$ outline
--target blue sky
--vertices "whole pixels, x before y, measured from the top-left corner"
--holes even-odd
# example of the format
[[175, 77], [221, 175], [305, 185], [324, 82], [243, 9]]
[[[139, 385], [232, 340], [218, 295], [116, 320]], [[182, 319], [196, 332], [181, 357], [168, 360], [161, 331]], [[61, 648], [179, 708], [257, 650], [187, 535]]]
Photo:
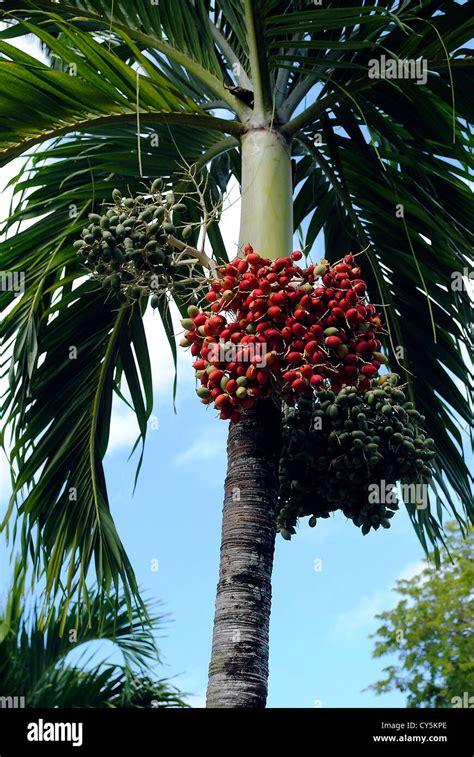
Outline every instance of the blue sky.
[[[132, 414], [117, 402], [114, 410], [110, 449], [105, 460], [112, 512], [144, 593], [163, 602], [162, 609], [171, 615], [164, 638], [159, 639], [165, 665], [160, 674], [175, 678], [175, 684], [192, 695], [189, 700], [194, 706], [203, 706], [210, 653], [215, 594], [217, 584], [227, 425], [199, 403], [194, 392], [194, 377], [189, 354], [180, 352], [177, 414], [173, 412], [172, 393], [173, 365], [158, 317], [148, 313], [146, 323], [154, 372], [155, 409], [149, 432], [143, 468], [133, 497], [134, 463], [126, 461], [138, 431]], [[397, 578], [409, 578], [421, 569], [423, 552], [403, 508], [392, 521], [392, 528], [363, 535], [340, 514], [310, 529], [304, 521], [291, 543], [277, 539], [273, 588], [269, 698], [269, 707], [404, 707], [405, 699], [399, 692], [377, 697], [370, 692], [361, 693], [363, 688], [380, 678], [382, 669], [390, 660], [371, 660], [373, 642], [367, 637], [378, 627], [374, 615], [395, 605], [396, 597], [391, 590]], [[223, 232], [228, 251], [234, 251], [238, 235], [238, 201], [224, 213]], [[6, 462], [0, 460], [0, 506], [4, 505], [8, 490]], [[2, 549], [0, 595], [10, 580], [5, 553]], [[4, 185], [14, 170], [9, 166], [0, 173], [0, 185]], [[8, 195], [3, 196], [0, 216], [6, 215]], [[237, 200], [235, 186], [229, 200]], [[157, 559], [159, 570], [152, 569]]]

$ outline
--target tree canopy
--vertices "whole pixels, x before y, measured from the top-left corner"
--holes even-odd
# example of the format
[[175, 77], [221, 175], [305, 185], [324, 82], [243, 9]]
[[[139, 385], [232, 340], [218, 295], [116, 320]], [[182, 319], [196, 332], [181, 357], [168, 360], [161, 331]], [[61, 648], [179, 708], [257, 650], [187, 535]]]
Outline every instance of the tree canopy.
[[474, 530], [464, 540], [453, 522], [447, 528], [449, 535], [447, 540], [450, 556], [445, 553], [441, 569], [429, 564], [411, 579], [397, 581], [395, 591], [402, 597], [394, 609], [376, 616], [382, 623], [374, 635], [376, 641], [373, 657], [397, 654], [400, 661], [385, 668], [386, 677], [368, 687], [379, 695], [396, 689], [407, 695], [407, 706], [412, 707], [446, 707], [459, 706], [457, 698], [464, 702], [466, 692], [468, 697], [474, 693], [474, 637], [472, 631], [474, 624], [474, 564], [473, 560]]

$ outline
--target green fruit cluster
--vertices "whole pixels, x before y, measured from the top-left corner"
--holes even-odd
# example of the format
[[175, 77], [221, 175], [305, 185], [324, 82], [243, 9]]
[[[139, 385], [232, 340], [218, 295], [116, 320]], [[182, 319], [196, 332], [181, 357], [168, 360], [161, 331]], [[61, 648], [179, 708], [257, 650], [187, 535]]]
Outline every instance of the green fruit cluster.
[[371, 494], [376, 486], [385, 489], [397, 482], [404, 484], [428, 483], [432, 475], [431, 460], [435, 456], [433, 439], [427, 438], [422, 426], [425, 419], [396, 385], [395, 377], [361, 394], [353, 387], [346, 387], [336, 394], [330, 391], [318, 391], [313, 399], [302, 398], [295, 409], [290, 410], [283, 423], [283, 444], [280, 465], [280, 488], [278, 528], [283, 538], [290, 539], [294, 533], [298, 517], [310, 516], [309, 526], [314, 526], [320, 517], [327, 518], [331, 512], [340, 509], [365, 534], [380, 527], [388, 528], [398, 506], [391, 497], [381, 496], [377, 502]]
[[[151, 306], [157, 307], [160, 300], [156, 290], [166, 288], [175, 278], [175, 255], [177, 251], [169, 242], [171, 236], [185, 238], [190, 236], [190, 228], [174, 220], [182, 217], [187, 211], [186, 205], [174, 202], [173, 194], [162, 194], [163, 184], [160, 178], [153, 183], [149, 194], [124, 198], [118, 189], [114, 189], [112, 195], [114, 202], [104, 214], [90, 213], [88, 225], [83, 229], [80, 240], [74, 243], [81, 261], [101, 283], [103, 287], [114, 293], [121, 299], [137, 300], [142, 296], [152, 294]], [[187, 269], [180, 268], [181, 275]]]

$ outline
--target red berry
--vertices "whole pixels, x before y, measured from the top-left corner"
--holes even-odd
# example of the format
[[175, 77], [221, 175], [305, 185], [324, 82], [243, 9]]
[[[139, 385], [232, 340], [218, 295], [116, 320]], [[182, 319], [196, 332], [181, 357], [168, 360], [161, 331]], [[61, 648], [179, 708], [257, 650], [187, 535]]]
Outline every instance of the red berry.
[[272, 306], [268, 308], [268, 315], [272, 318], [277, 318], [282, 317], [283, 313], [282, 309], [278, 306]]
[[219, 369], [214, 371], [209, 375], [210, 382], [215, 384], [219, 383], [224, 375], [224, 371], [223, 371]]
[[287, 359], [289, 363], [292, 363], [297, 364], [302, 362], [302, 356], [300, 352], [295, 351], [288, 353]]
[[251, 365], [247, 369], [245, 374], [249, 381], [251, 381], [255, 380], [257, 374], [257, 370], [255, 366]]
[[319, 324], [315, 324], [310, 327], [309, 331], [316, 339], [322, 337], [323, 333], [323, 329]]
[[370, 378], [371, 377], [377, 373], [377, 369], [375, 366], [371, 365], [364, 365], [361, 369], [361, 373]]
[[318, 342], [314, 340], [308, 342], [305, 347], [305, 350], [308, 355], [311, 355], [317, 350], [318, 346]]
[[270, 300], [272, 304], [272, 305], [279, 306], [283, 305], [286, 302], [287, 296], [285, 292], [273, 292], [270, 296]]
[[293, 382], [298, 376], [297, 372], [293, 370], [289, 370], [291, 371], [286, 371], [283, 375], [283, 379], [287, 382]]
[[358, 375], [358, 370], [356, 366], [354, 365], [345, 365], [343, 371], [344, 375], [348, 377], [349, 378], [356, 378], [354, 377]]
[[291, 389], [297, 393], [298, 394], [302, 393], [306, 388], [307, 386], [306, 382], [302, 379], [296, 379], [291, 385]]
[[300, 337], [304, 336], [306, 332], [306, 328], [300, 323], [295, 323], [292, 327], [292, 332], [295, 336]]
[[240, 281], [239, 285], [239, 289], [242, 291], [250, 291], [253, 287], [253, 285], [251, 281], [247, 279], [244, 279]]
[[252, 252], [247, 255], [247, 260], [251, 265], [255, 265], [260, 263], [261, 259], [259, 255]]
[[270, 328], [272, 329], [268, 329], [265, 333], [265, 337], [270, 341], [280, 341], [281, 339], [281, 332], [276, 329]]
[[357, 355], [351, 354], [346, 354], [343, 359], [343, 362], [348, 365], [356, 365], [358, 360], [358, 359]]
[[318, 351], [313, 353], [310, 359], [311, 363], [314, 365], [323, 364], [326, 360], [326, 355], [322, 352]]

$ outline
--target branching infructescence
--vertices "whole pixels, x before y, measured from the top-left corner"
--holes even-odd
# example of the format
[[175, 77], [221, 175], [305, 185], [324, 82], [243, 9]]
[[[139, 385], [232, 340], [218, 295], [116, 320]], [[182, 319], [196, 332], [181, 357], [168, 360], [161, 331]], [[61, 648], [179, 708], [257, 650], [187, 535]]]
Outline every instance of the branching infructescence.
[[[195, 188], [176, 199], [173, 191], [163, 192], [163, 180], [158, 178], [144, 194], [133, 197], [123, 197], [119, 190], [115, 189], [112, 194], [114, 202], [108, 206], [105, 214], [90, 213], [89, 218], [90, 224], [82, 231], [82, 237], [74, 245], [82, 262], [91, 272], [93, 278], [99, 282], [122, 302], [133, 302], [144, 296], [151, 296], [151, 304], [154, 308], [159, 306], [166, 294], [177, 292], [184, 300], [195, 299], [206, 286], [207, 278], [201, 268], [206, 269], [217, 277], [215, 261], [206, 254], [204, 249], [207, 230], [219, 213], [218, 204], [208, 210], [205, 198], [207, 177], [200, 181], [194, 166], [187, 166], [181, 176]], [[199, 206], [201, 219], [198, 223], [187, 220], [189, 209], [186, 202], [194, 202]], [[188, 242], [196, 228], [200, 228], [199, 250]]]

